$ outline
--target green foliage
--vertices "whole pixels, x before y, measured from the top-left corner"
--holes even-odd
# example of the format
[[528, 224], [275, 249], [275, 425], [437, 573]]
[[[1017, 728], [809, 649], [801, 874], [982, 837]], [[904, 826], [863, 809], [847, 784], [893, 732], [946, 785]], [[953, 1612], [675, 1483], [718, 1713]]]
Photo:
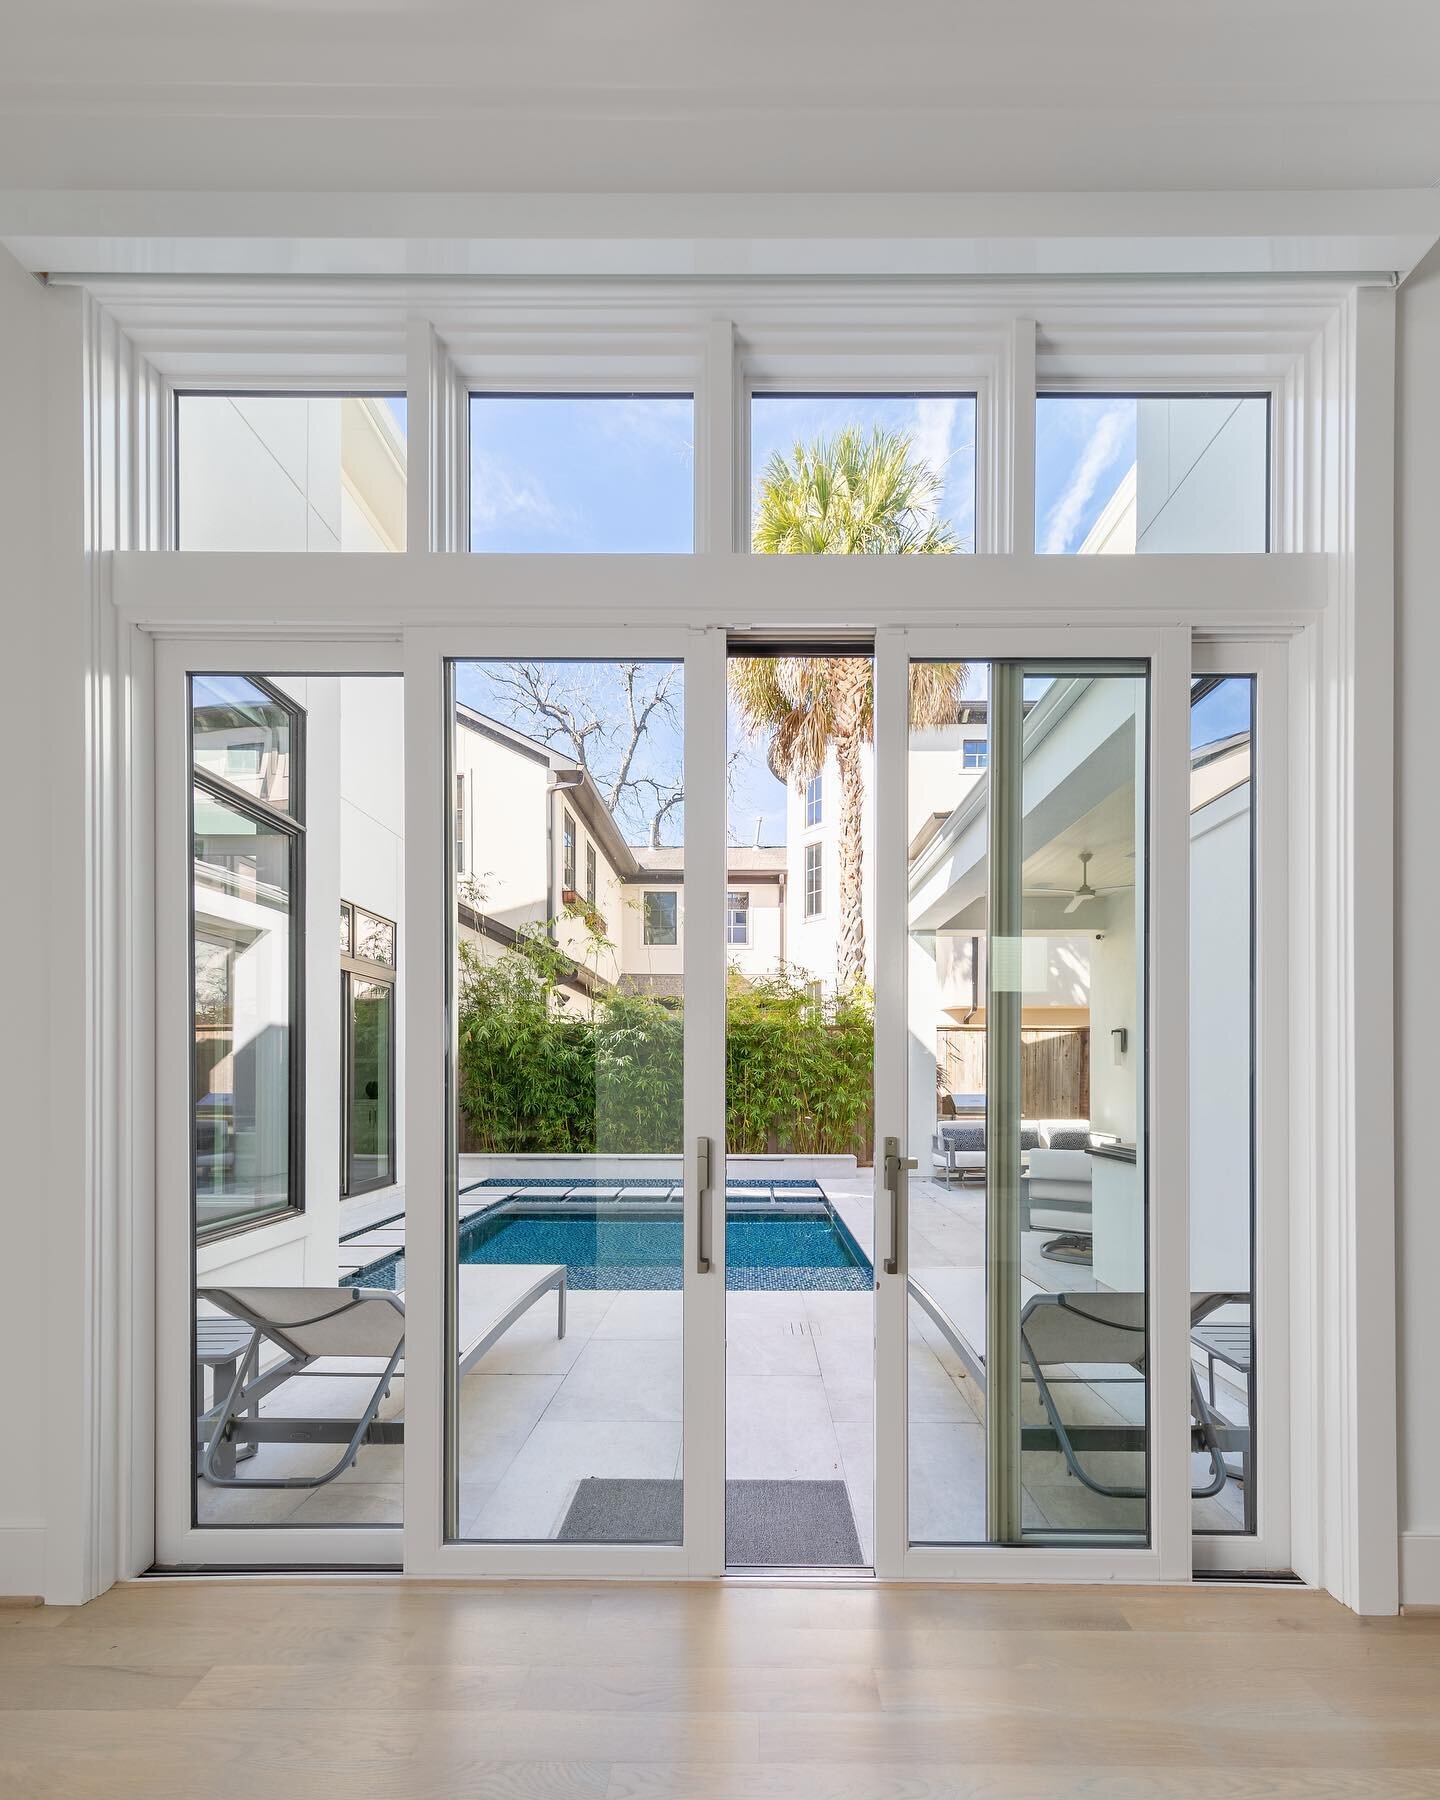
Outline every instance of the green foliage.
[[852, 1154], [868, 1162], [872, 1124], [870, 1110], [873, 1063], [873, 1003], [868, 989], [858, 985], [818, 1001], [810, 992], [802, 972], [790, 971], [756, 979], [730, 972], [727, 999], [727, 1136], [730, 1150], [737, 1153], [783, 1152]]
[[[610, 989], [587, 1002], [562, 985], [575, 966], [537, 927], [491, 960], [469, 942], [460, 945], [459, 1096], [467, 1147], [480, 1151], [679, 1154], [683, 1139], [683, 1013], [679, 1003]], [[733, 1152], [849, 1153], [869, 1159], [873, 1008], [869, 991], [860, 988], [817, 1002], [797, 972], [747, 979], [732, 971], [728, 986], [727, 1031], [728, 1143]]]

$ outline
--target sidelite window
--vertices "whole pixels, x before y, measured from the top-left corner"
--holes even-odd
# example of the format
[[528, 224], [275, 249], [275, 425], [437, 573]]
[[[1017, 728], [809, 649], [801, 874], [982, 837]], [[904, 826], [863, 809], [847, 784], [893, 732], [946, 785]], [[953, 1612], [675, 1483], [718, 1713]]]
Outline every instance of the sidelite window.
[[678, 943], [678, 894], [672, 890], [649, 890], [644, 895], [644, 941], [646, 945], [670, 946]]
[[1269, 401], [1265, 395], [1219, 394], [1136, 395], [1040, 394], [1036, 404], [1036, 552], [1092, 554], [1262, 552], [1269, 547]]
[[976, 401], [974, 395], [937, 392], [841, 393], [757, 392], [752, 399], [750, 425], [750, 545], [757, 554], [954, 553], [974, 550]]
[[477, 552], [570, 553], [689, 553], [694, 539], [694, 403], [690, 394], [533, 394], [475, 393], [470, 398], [470, 549]]
[[395, 1006], [396, 924], [358, 906], [346, 905], [341, 910], [351, 923], [352, 939], [341, 944], [341, 1014], [344, 1051], [342, 1069], [342, 1195], [350, 1196], [392, 1184], [396, 1177], [396, 1071]]
[[401, 551], [405, 549], [407, 460], [406, 401], [403, 395], [303, 395], [263, 393], [183, 393], [176, 402], [176, 548], [204, 551]]
[[821, 913], [823, 906], [823, 847], [819, 842], [805, 845], [804, 852], [803, 885], [803, 911], [806, 918], [816, 917]]
[[[193, 1179], [196, 1233], [203, 1238], [303, 1205], [303, 1168], [295, 1150], [300, 1091], [301, 948], [303, 928], [303, 823], [298, 789], [303, 713], [277, 689], [252, 677], [195, 675], [191, 682], [192, 795]], [[246, 747], [244, 757], [231, 758], [236, 744]]]

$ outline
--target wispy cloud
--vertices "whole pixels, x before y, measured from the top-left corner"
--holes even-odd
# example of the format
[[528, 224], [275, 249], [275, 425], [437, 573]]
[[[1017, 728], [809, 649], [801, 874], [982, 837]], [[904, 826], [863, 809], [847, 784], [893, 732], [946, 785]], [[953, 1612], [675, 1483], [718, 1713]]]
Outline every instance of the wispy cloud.
[[972, 416], [968, 403], [963, 411], [959, 397], [927, 397], [915, 401], [915, 421], [911, 431], [914, 452], [940, 479], [933, 511], [937, 514], [949, 513], [962, 536], [970, 530], [973, 520], [973, 438], [970, 423]]
[[514, 475], [495, 457], [472, 450], [471, 493], [471, 533], [518, 523], [542, 533], [561, 538], [573, 535], [574, 523], [567, 511], [553, 501], [539, 484], [531, 479]]
[[602, 436], [611, 441], [660, 450], [688, 463], [693, 461], [693, 402], [656, 397], [652, 398], [622, 397], [591, 406], [582, 416], [591, 420]]
[[1099, 414], [1074, 466], [1069, 482], [1047, 514], [1042, 551], [1051, 554], [1068, 552], [1101, 478], [1120, 448], [1128, 423], [1127, 408], [1123, 403]]

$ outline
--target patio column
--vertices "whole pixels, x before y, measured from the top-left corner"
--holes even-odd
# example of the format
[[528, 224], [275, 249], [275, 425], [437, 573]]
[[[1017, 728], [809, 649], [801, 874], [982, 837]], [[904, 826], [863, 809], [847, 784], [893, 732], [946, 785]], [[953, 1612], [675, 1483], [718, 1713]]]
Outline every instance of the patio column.
[[1020, 1431], [1020, 1243], [1022, 940], [1023, 926], [1023, 667], [997, 661], [990, 667], [989, 758], [988, 930], [986, 1038], [987, 1521], [991, 1542], [1019, 1543], [1021, 1533]]

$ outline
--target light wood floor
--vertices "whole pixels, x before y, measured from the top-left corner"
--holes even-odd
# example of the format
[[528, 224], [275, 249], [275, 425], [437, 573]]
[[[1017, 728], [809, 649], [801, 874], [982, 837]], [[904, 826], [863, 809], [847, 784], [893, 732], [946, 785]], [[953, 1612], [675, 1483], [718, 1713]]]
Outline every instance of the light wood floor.
[[1440, 1796], [1440, 1617], [1362, 1622], [1328, 1599], [1298, 1591], [721, 1586], [427, 1587], [394, 1583], [187, 1582], [123, 1586], [82, 1610], [0, 1609], [0, 1795], [6, 1800], [370, 1800], [980, 1800], [984, 1796], [1196, 1796], [1198, 1800], [1259, 1796]]

